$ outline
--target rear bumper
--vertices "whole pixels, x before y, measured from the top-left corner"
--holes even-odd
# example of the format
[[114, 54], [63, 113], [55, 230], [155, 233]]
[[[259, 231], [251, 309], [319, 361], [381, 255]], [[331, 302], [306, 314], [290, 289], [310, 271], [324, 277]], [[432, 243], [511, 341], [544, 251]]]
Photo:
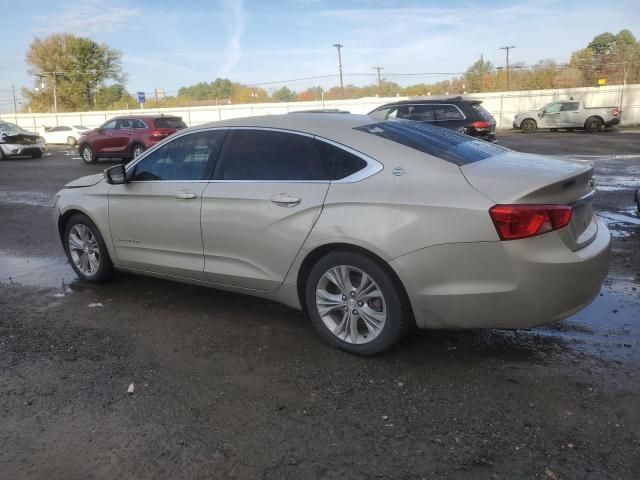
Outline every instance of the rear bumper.
[[587, 246], [574, 252], [568, 249], [558, 234], [552, 233], [524, 240], [496, 242], [460, 243], [429, 247], [393, 260], [391, 264], [406, 287], [419, 328], [529, 328], [564, 318], [582, 309], [597, 296], [609, 266], [610, 235], [606, 226], [599, 222], [596, 238]]
[[603, 124], [607, 127], [608, 127], [620, 124], [621, 120], [620, 117], [614, 117], [614, 118], [604, 123], [606, 124]]

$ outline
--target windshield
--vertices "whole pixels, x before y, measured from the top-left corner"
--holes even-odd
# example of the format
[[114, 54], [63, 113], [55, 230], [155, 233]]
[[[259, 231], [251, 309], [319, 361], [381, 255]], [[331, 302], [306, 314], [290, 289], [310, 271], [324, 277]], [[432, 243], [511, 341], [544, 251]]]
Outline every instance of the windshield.
[[72, 127], [76, 128], [74, 129], [81, 130], [88, 130], [88, 127], [77, 125], [76, 125]]
[[461, 166], [504, 153], [509, 149], [443, 128], [415, 121], [395, 119], [384, 122], [355, 127], [356, 130], [372, 134]]
[[11, 133], [18, 133], [22, 131], [23, 131], [20, 127], [12, 123], [7, 122], [4, 122], [0, 123], [0, 132]]
[[160, 117], [155, 119], [155, 124], [156, 128], [160, 128], [179, 129], [187, 128], [187, 126], [180, 117]]

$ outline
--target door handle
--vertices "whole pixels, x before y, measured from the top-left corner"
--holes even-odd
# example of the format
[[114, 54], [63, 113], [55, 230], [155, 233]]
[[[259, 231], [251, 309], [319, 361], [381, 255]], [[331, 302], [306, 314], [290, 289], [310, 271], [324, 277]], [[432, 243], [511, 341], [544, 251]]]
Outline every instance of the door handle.
[[275, 204], [279, 206], [286, 207], [293, 207], [301, 203], [301, 197], [292, 196], [287, 193], [282, 193], [270, 197], [270, 201]]
[[188, 190], [182, 190], [175, 193], [174, 194], [174, 198], [179, 199], [195, 199], [196, 197], [196, 193], [192, 191]]

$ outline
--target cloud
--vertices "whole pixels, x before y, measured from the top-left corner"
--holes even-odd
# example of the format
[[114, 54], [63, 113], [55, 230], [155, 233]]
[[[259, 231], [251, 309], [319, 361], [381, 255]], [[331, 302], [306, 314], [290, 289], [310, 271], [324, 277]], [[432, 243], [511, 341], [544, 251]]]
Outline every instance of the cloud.
[[238, 63], [242, 56], [242, 46], [241, 42], [245, 27], [245, 14], [242, 0], [229, 0], [224, 2], [224, 9], [227, 15], [231, 17], [231, 31], [227, 46], [227, 56], [223, 64], [218, 71], [218, 77], [226, 77]]
[[132, 19], [139, 15], [138, 9], [108, 6], [95, 1], [87, 1], [81, 4], [70, 4], [62, 13], [56, 14], [36, 16], [36, 22], [41, 25], [36, 30], [40, 32], [63, 31], [69, 31], [80, 34], [97, 33], [110, 33], [125, 27], [129, 27], [133, 24]]

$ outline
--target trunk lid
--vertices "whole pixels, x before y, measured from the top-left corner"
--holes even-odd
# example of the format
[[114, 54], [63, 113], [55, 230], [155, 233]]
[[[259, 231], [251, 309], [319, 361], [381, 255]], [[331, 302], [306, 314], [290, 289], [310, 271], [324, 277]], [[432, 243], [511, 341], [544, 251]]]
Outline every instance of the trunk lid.
[[572, 206], [571, 222], [568, 226], [558, 232], [570, 249], [576, 250], [587, 245], [597, 235], [597, 222], [591, 202], [593, 191], [593, 168], [591, 164], [560, 160], [543, 156], [513, 152], [506, 153], [461, 166], [462, 173], [474, 188], [498, 204], [559, 204]]

